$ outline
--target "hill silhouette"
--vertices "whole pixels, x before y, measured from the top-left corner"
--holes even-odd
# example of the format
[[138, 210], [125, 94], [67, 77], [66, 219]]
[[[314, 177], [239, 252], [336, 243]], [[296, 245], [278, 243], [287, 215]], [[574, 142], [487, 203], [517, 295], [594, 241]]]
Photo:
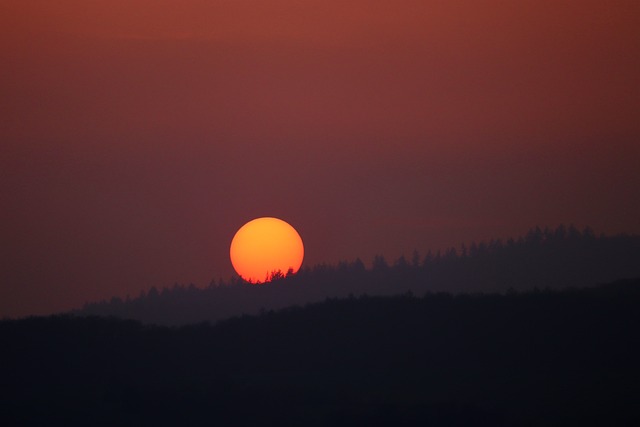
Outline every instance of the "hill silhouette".
[[412, 295], [351, 297], [228, 319], [213, 325], [204, 323], [180, 327], [151, 326], [113, 318], [59, 316], [0, 321], [0, 337], [3, 347], [0, 359], [0, 424], [5, 425], [157, 425], [340, 425], [555, 426], [638, 425], [640, 388], [640, 309], [640, 278], [591, 288], [467, 295], [430, 293], [421, 298]]
[[640, 277], [640, 236], [629, 235], [607, 236], [596, 236], [590, 228], [580, 231], [573, 227], [560, 226], [554, 230], [535, 228], [522, 237], [505, 241], [493, 240], [423, 256], [416, 252], [409, 259], [402, 257], [390, 264], [381, 256], [376, 257], [368, 269], [361, 260], [303, 268], [296, 276], [276, 274], [273, 281], [265, 285], [252, 285], [236, 278], [228, 282], [220, 281], [205, 288], [180, 285], [159, 290], [154, 287], [136, 297], [123, 299], [115, 297], [108, 301], [89, 303], [75, 313], [81, 315], [113, 316], [155, 324], [178, 325], [208, 321], [213, 322], [240, 314], [256, 314], [263, 310], [278, 309], [293, 305], [352, 295], [392, 295], [409, 291], [417, 295], [433, 292], [466, 293], [520, 291], [535, 289], [561, 289], [570, 287], [589, 286], [625, 278]]

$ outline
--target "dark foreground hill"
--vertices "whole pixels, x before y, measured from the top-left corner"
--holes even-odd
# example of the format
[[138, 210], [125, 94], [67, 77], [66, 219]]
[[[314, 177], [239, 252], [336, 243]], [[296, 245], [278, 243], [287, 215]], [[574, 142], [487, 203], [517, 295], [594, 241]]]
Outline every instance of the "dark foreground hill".
[[0, 393], [0, 425], [179, 425], [414, 426], [494, 426], [507, 425], [530, 426], [574, 425], [579, 426], [640, 425], [640, 279], [576, 290], [478, 295], [430, 294], [420, 298], [409, 295], [334, 299], [301, 307], [230, 319], [212, 326], [203, 324], [172, 328], [153, 326], [111, 318], [58, 316], [0, 322]]
[[350, 294], [391, 295], [410, 291], [417, 295], [423, 295], [427, 292], [504, 292], [511, 288], [521, 291], [537, 288], [561, 289], [573, 286], [590, 286], [625, 278], [640, 277], [640, 236], [621, 235], [596, 237], [588, 228], [581, 232], [574, 228], [561, 226], [554, 230], [534, 228], [524, 237], [503, 241], [495, 240], [434, 254], [429, 253], [424, 258], [416, 253], [408, 260], [402, 257], [390, 265], [381, 257], [376, 257], [370, 270], [359, 260], [334, 266], [322, 265], [305, 269], [293, 276], [281, 277], [264, 286], [257, 286], [236, 280], [230, 283], [218, 282], [203, 289], [192, 286], [176, 286], [158, 291], [154, 288], [138, 297], [88, 304], [76, 314], [87, 315], [113, 316], [157, 324], [176, 325], [218, 320], [245, 313], [256, 314], [262, 310], [278, 309], [297, 304], [322, 301], [327, 298], [346, 297]]

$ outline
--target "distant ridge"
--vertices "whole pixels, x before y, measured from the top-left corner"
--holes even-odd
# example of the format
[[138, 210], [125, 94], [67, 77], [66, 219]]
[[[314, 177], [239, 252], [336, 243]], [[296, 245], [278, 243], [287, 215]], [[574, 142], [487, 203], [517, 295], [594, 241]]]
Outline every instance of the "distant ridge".
[[410, 259], [402, 257], [390, 264], [381, 256], [376, 257], [368, 270], [361, 260], [303, 268], [298, 274], [286, 277], [276, 272], [273, 281], [265, 285], [252, 285], [237, 279], [226, 282], [213, 283], [205, 288], [177, 285], [159, 290], [155, 287], [135, 298], [122, 299], [115, 297], [108, 301], [89, 303], [73, 314], [111, 316], [162, 325], [179, 325], [206, 321], [213, 322], [240, 314], [254, 314], [264, 311], [351, 295], [391, 295], [409, 292], [419, 295], [431, 292], [470, 293], [501, 292], [590, 286], [625, 278], [640, 277], [640, 235], [596, 236], [589, 227], [581, 231], [573, 227], [560, 226], [554, 230], [535, 227], [524, 236], [504, 241], [493, 240], [450, 249], [442, 253], [429, 253], [424, 257], [416, 252]]

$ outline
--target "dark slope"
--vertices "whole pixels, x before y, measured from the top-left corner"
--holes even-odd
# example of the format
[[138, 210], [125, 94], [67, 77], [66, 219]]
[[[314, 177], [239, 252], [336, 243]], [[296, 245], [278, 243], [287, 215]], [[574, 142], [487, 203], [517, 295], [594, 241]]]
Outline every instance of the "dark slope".
[[640, 279], [590, 289], [498, 295], [456, 296], [434, 294], [421, 298], [410, 296], [348, 298], [227, 320], [214, 326], [203, 324], [174, 329], [145, 326], [135, 322], [101, 318], [50, 317], [0, 322], [2, 396], [1, 425], [42, 424], [57, 420], [65, 424], [106, 425], [197, 425], [460, 425], [636, 425], [640, 420], [640, 370], [639, 366]]
[[341, 263], [336, 266], [323, 265], [305, 269], [296, 275], [276, 280], [265, 286], [255, 286], [243, 282], [219, 283], [203, 289], [180, 286], [159, 291], [155, 289], [136, 298], [124, 300], [114, 298], [108, 302], [88, 304], [77, 314], [111, 316], [158, 324], [175, 325], [206, 321], [215, 321], [244, 313], [257, 314], [262, 309], [278, 309], [297, 304], [322, 301], [327, 298], [346, 297], [350, 294], [391, 295], [410, 291], [417, 295], [423, 295], [427, 292], [504, 292], [509, 289], [530, 290], [536, 287], [558, 289], [574, 286], [590, 286], [625, 278], [640, 277], [640, 236], [595, 237], [587, 228], [583, 233], [573, 228], [560, 227], [555, 230], [532, 229], [525, 237], [504, 242], [494, 241], [447, 251], [443, 254], [429, 254], [422, 259], [417, 253], [409, 260], [401, 258], [389, 266], [381, 256], [376, 258], [371, 269], [366, 269], [362, 262]]

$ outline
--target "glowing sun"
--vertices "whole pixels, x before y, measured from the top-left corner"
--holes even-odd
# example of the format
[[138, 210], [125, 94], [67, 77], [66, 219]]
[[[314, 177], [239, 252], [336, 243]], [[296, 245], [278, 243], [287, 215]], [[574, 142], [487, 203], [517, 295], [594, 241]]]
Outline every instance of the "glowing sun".
[[302, 239], [296, 230], [286, 222], [272, 217], [263, 217], [252, 220], [241, 227], [236, 233], [231, 242], [230, 253], [231, 262], [236, 272], [244, 279], [253, 283], [257, 283], [270, 280], [271, 273], [278, 272], [285, 274], [290, 270], [297, 272], [302, 264], [304, 253], [304, 249]]

